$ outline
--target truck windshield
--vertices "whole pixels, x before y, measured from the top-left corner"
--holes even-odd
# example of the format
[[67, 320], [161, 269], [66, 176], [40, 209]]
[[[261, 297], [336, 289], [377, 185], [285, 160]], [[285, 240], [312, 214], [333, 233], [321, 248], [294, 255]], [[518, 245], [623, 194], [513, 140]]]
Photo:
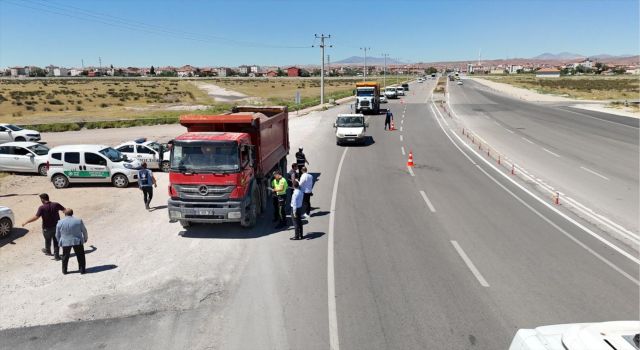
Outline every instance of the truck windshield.
[[120, 162], [125, 160], [124, 156], [118, 151], [110, 147], [98, 151], [100, 153], [109, 159], [114, 162]]
[[338, 117], [336, 123], [338, 127], [362, 127], [364, 126], [364, 122], [362, 117]]
[[171, 161], [171, 169], [176, 171], [197, 173], [202, 172], [231, 172], [239, 170], [239, 157], [237, 144], [233, 142], [216, 142], [194, 143], [178, 143], [176, 142], [173, 147]]
[[357, 96], [374, 96], [374, 90], [372, 89], [358, 89], [357, 92]]

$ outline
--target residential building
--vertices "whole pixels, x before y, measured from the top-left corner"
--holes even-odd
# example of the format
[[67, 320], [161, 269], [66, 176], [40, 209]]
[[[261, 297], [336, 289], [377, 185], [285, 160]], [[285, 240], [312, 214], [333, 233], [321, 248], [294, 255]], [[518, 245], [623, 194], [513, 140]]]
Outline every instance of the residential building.
[[625, 74], [629, 74], [640, 75], [640, 67], [636, 66], [627, 66], [625, 70]]
[[536, 72], [536, 78], [559, 78], [560, 76], [560, 70], [559, 70], [555, 68], [544, 68], [537, 71]]
[[301, 74], [301, 69], [297, 67], [291, 66], [293, 67], [289, 67], [285, 70], [287, 71], [287, 76], [292, 77], [299, 77]]
[[28, 67], [10, 67], [11, 77], [27, 77], [30, 73], [30, 68]]
[[70, 73], [68, 69], [60, 67], [57, 67], [53, 69], [53, 76], [58, 77], [65, 77], [70, 75]]
[[218, 68], [217, 69], [217, 76], [222, 77], [230, 76], [232, 74], [232, 70], [230, 68], [224, 67], [220, 67]]
[[268, 77], [277, 77], [278, 75], [277, 71], [269, 70], [271, 71], [266, 72], [265, 76], [266, 75]]
[[196, 68], [192, 66], [188, 65], [185, 65], [177, 69], [177, 73], [178, 77], [191, 77], [195, 75], [196, 73]]
[[83, 69], [81, 68], [71, 68], [69, 71], [70, 74], [68, 75], [73, 76], [81, 76], [83, 71]]
[[250, 68], [250, 72], [253, 73], [260, 73], [260, 67], [256, 65], [251, 65]]
[[509, 69], [508, 69], [510, 74], [516, 74], [518, 71], [523, 69], [523, 66], [519, 65], [515, 65], [511, 64], [513, 65], [509, 65]]
[[246, 65], [242, 65], [238, 67], [238, 73], [242, 75], [246, 75], [250, 73], [251, 71], [251, 67]]

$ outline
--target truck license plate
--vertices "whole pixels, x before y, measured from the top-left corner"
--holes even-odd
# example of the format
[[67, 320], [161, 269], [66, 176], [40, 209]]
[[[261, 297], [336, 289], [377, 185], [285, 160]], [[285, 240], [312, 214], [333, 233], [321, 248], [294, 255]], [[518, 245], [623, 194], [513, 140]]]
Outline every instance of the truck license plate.
[[213, 210], [211, 209], [197, 209], [197, 215], [202, 216], [208, 216], [213, 215]]

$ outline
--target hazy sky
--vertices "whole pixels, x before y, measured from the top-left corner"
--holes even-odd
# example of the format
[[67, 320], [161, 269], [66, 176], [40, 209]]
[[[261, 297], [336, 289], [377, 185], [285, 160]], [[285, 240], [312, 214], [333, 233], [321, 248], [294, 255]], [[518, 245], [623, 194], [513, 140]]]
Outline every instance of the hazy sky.
[[327, 51], [333, 61], [352, 56], [362, 56], [361, 47], [370, 47], [369, 56], [381, 56], [381, 52], [405, 61], [476, 60], [480, 49], [485, 59], [535, 56], [542, 53], [566, 51], [586, 55], [607, 54], [639, 54], [639, 6], [637, 0], [563, 1], [478, 0], [406, 1], [307, 1], [303, 0], [251, 1], [157, 0], [153, 1], [107, 0], [64, 1], [60, 0], [0, 0], [0, 66], [27, 65], [44, 65], [80, 66], [83, 58], [85, 65], [98, 65], [98, 57], [102, 57], [102, 64], [118, 66], [183, 65], [209, 66], [251, 64], [269, 65], [310, 64], [320, 63], [320, 48], [312, 48], [315, 33], [332, 34]]

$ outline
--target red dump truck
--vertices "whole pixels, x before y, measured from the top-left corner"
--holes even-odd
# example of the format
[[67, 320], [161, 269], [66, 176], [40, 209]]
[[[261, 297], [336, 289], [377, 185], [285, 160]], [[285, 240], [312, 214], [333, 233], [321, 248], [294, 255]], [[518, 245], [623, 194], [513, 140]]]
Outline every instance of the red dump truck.
[[257, 218], [266, 208], [268, 195], [268, 182], [272, 171], [279, 168], [284, 174], [287, 170], [286, 157], [289, 151], [288, 124], [288, 107], [234, 107], [230, 113], [219, 115], [189, 115], [181, 116], [180, 123], [187, 128], [187, 133], [178, 136], [174, 141], [170, 157], [168, 214], [171, 222], [179, 221], [184, 228], [189, 227], [193, 223], [210, 223], [237, 222], [246, 227], [252, 227], [256, 224]]

